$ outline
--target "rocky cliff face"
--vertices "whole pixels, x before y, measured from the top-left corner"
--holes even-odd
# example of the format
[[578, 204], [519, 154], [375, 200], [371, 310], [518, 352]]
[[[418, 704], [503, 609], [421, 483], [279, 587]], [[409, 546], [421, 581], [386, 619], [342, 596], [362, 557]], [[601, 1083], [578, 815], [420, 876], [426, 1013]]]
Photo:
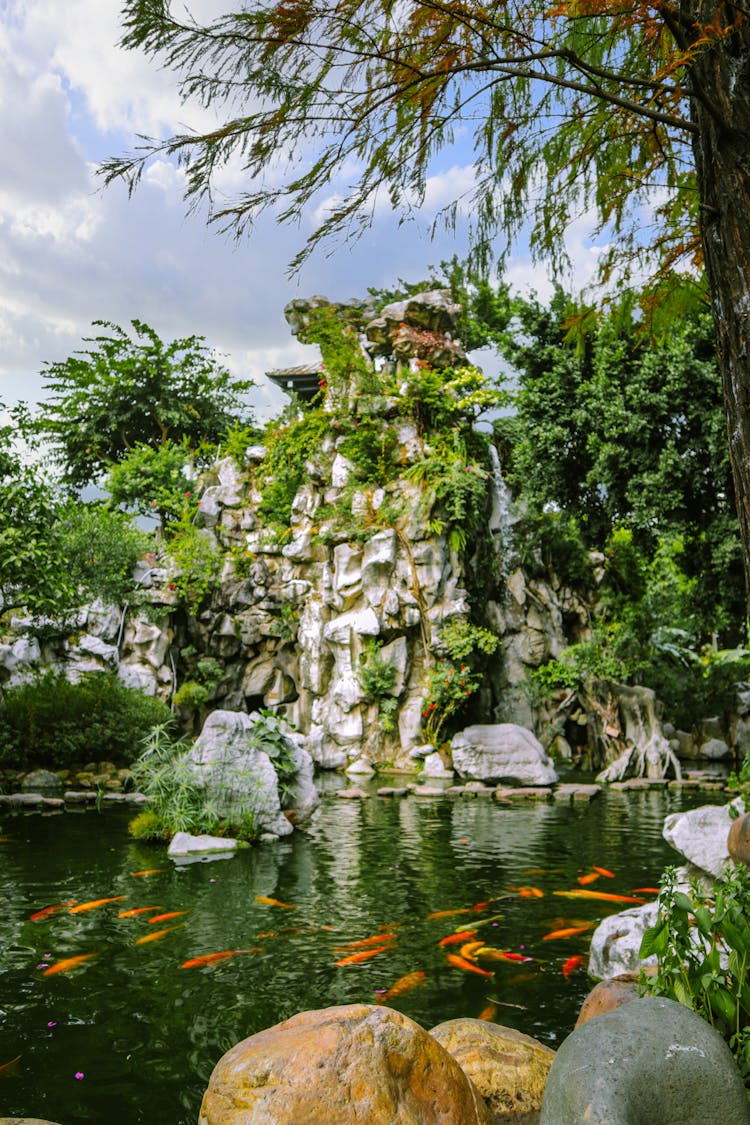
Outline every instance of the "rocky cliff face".
[[[312, 758], [325, 767], [340, 767], [363, 755], [373, 762], [410, 766], [427, 739], [428, 679], [449, 658], [443, 632], [450, 622], [490, 630], [499, 640], [495, 653], [476, 662], [470, 651], [456, 665], [475, 674], [464, 720], [507, 721], [532, 726], [532, 713], [522, 686], [528, 671], [562, 650], [587, 621], [586, 606], [553, 577], [531, 580], [517, 563], [513, 541], [513, 513], [496, 453], [487, 440], [469, 449], [477, 381], [444, 378], [446, 400], [456, 399], [456, 422], [442, 447], [424, 421], [425, 407], [419, 396], [421, 364], [451, 374], [465, 357], [451, 335], [454, 312], [445, 293], [423, 295], [385, 310], [375, 322], [357, 325], [354, 309], [347, 372], [322, 348], [329, 382], [324, 404], [316, 410], [319, 439], [311, 445], [282, 527], [269, 507], [270, 459], [279, 473], [279, 455], [257, 446], [249, 448], [240, 467], [231, 457], [218, 462], [204, 480], [198, 521], [207, 546], [222, 553], [221, 578], [192, 612], [178, 601], [168, 569], [145, 566], [143, 576], [161, 620], [98, 606], [83, 611], [74, 637], [52, 638], [42, 645], [25, 637], [0, 648], [0, 662], [16, 682], [41, 662], [64, 668], [73, 677], [85, 670], [115, 666], [126, 683], [170, 699], [186, 680], [200, 687], [200, 711], [277, 708], [305, 735]], [[365, 472], [355, 454], [368, 434], [370, 459], [387, 449], [387, 471]], [[304, 332], [312, 310], [332, 307], [294, 301], [288, 319]], [[450, 464], [442, 448], [458, 450]], [[306, 425], [302, 407], [296, 424]]]

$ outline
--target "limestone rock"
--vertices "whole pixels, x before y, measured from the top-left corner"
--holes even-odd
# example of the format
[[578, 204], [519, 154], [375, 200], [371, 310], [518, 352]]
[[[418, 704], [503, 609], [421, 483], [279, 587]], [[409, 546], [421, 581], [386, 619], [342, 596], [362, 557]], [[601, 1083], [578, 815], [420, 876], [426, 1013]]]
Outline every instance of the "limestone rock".
[[436, 777], [453, 778], [453, 771], [445, 765], [439, 752], [435, 751], [427, 755], [424, 760], [423, 776], [430, 777]]
[[732, 822], [727, 841], [728, 852], [733, 861], [748, 866], [750, 862], [750, 813], [740, 816]]
[[168, 848], [168, 856], [173, 857], [180, 857], [199, 854], [230, 852], [237, 849], [238, 841], [230, 838], [216, 837], [208, 835], [194, 835], [184, 832], [178, 832], [172, 839]]
[[665, 818], [663, 830], [664, 839], [690, 862], [716, 878], [720, 878], [729, 859], [727, 840], [732, 823], [729, 805], [717, 806], [707, 805], [681, 813], [673, 813]]
[[645, 931], [657, 921], [658, 904], [653, 902], [606, 917], [595, 930], [591, 942], [588, 974], [596, 979], [606, 979], [637, 971], [643, 966], [656, 964], [656, 956], [641, 961], [639, 954], [641, 942]]
[[224, 1055], [215, 1067], [201, 1105], [198, 1125], [314, 1125], [490, 1125], [491, 1116], [484, 1102], [454, 1059], [433, 1037], [401, 1013], [381, 1006], [355, 1004], [299, 1013], [288, 1020], [244, 1040]]
[[729, 758], [731, 753], [728, 744], [721, 738], [714, 737], [707, 740], [700, 745], [698, 751], [698, 757], [713, 760], [724, 760]]
[[500, 724], [480, 724], [468, 727], [454, 736], [451, 745], [454, 768], [461, 776], [479, 780], [494, 781], [512, 779], [524, 785], [553, 785], [558, 779], [552, 761], [546, 754], [541, 744], [532, 732], [515, 724]]
[[470, 1018], [460, 1018], [443, 1022], [429, 1032], [453, 1057], [493, 1111], [495, 1123], [510, 1122], [519, 1125], [536, 1120], [548, 1074], [554, 1058], [554, 1052], [533, 1038], [513, 1029]]
[[629, 1125], [657, 1122], [661, 1125], [728, 1125], [746, 1125], [750, 1120], [750, 1109], [739, 1072], [725, 1041], [704, 1019], [682, 1005], [662, 997], [646, 997], [624, 1005], [577, 1028], [559, 1047], [550, 1071], [542, 1105], [541, 1125], [569, 1125], [584, 1121], [593, 1125]]
[[[269, 831], [282, 836], [292, 832], [292, 825], [282, 812], [276, 771], [268, 754], [252, 745], [252, 731], [256, 718], [240, 712], [216, 710], [207, 718], [200, 736], [186, 754], [186, 760], [206, 793], [206, 803], [216, 815], [234, 824], [251, 814], [257, 831]], [[310, 813], [318, 801], [318, 795], [312, 783], [312, 763], [307, 752], [290, 739], [286, 739], [285, 751], [298, 769], [291, 786], [290, 803], [302, 818]]]
[[22, 790], [35, 792], [37, 791], [52, 790], [59, 791], [63, 789], [63, 783], [57, 775], [51, 771], [44, 769], [38, 769], [26, 774], [21, 783]]

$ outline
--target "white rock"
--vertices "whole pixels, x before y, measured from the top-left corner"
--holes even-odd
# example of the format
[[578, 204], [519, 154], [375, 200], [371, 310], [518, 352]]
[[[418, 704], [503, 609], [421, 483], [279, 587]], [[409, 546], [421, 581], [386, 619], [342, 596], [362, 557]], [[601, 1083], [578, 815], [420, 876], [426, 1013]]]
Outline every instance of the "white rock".
[[437, 752], [432, 752], [424, 758], [424, 763], [423, 776], [434, 777], [453, 777], [453, 771], [445, 766], [440, 754]]
[[348, 643], [352, 633], [357, 635], [376, 636], [380, 633], [380, 626], [377, 617], [372, 608], [351, 611], [340, 615], [330, 620], [324, 627], [323, 634], [326, 640], [334, 644]]
[[517, 725], [507, 724], [480, 724], [468, 727], [454, 736], [451, 743], [453, 766], [461, 776], [477, 780], [490, 780], [513, 779], [524, 785], [553, 785], [558, 779], [554, 766], [538, 739], [531, 731]]
[[78, 639], [78, 647], [81, 651], [97, 657], [109, 664], [116, 664], [118, 656], [118, 650], [116, 645], [108, 644], [99, 637], [89, 634], [85, 634]]
[[353, 467], [352, 463], [340, 453], [337, 453], [334, 459], [331, 471], [331, 483], [333, 488], [341, 488], [345, 487], [349, 480]]
[[658, 912], [658, 902], [651, 902], [639, 907], [621, 912], [604, 919], [593, 933], [589, 954], [589, 975], [597, 979], [606, 979], [630, 972], [636, 972], [646, 965], [654, 965], [658, 962], [655, 954], [643, 960], [638, 956], [644, 932], [655, 923]]
[[713, 737], [707, 740], [700, 745], [698, 752], [698, 757], [714, 760], [724, 760], [730, 756], [730, 749], [726, 742], [722, 739]]
[[206, 835], [194, 835], [184, 832], [177, 832], [171, 841], [168, 850], [168, 855], [174, 857], [205, 853], [222, 852], [227, 852], [236, 850], [238, 846], [238, 841], [230, 838], [223, 838]]
[[347, 767], [344, 772], [349, 775], [370, 776], [376, 773], [371, 763], [366, 757], [363, 756], [358, 758]]
[[665, 840], [690, 862], [716, 878], [721, 877], [729, 857], [727, 839], [732, 822], [729, 805], [718, 806], [706, 805], [681, 813], [670, 814], [664, 821], [663, 834]]

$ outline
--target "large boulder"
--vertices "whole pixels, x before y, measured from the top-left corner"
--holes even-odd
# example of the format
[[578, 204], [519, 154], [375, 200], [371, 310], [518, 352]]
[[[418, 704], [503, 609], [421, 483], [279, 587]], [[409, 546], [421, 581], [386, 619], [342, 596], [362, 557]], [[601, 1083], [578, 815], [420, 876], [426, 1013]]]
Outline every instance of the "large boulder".
[[278, 739], [282, 744], [286, 760], [296, 767], [287, 795], [282, 803], [276, 769], [268, 753], [254, 745], [253, 730], [258, 717], [240, 712], [216, 710], [207, 718], [200, 736], [185, 755], [194, 775], [205, 791], [205, 803], [219, 818], [236, 825], [251, 815], [257, 831], [284, 836], [292, 832], [292, 823], [282, 810], [283, 805], [295, 814], [291, 819], [302, 819], [312, 811], [319, 799], [312, 781], [313, 766], [309, 754], [295, 741], [279, 732]]
[[707, 805], [684, 812], [670, 814], [664, 821], [663, 834], [666, 841], [691, 863], [716, 878], [720, 878], [729, 859], [727, 840], [733, 821], [730, 814], [731, 805], [716, 806]]
[[596, 1018], [640, 997], [641, 993], [639, 982], [640, 973], [630, 972], [613, 978], [600, 980], [586, 998], [579, 1012], [575, 1027], [577, 1028], [591, 1019]]
[[554, 1052], [533, 1038], [513, 1029], [470, 1018], [460, 1018], [442, 1022], [429, 1032], [454, 1058], [487, 1102], [494, 1115], [494, 1123], [509, 1122], [520, 1125], [537, 1121], [548, 1073], [554, 1058]]
[[514, 724], [481, 724], [468, 727], [454, 736], [451, 743], [453, 766], [461, 777], [477, 780], [497, 781], [510, 779], [524, 785], [553, 785], [558, 779], [553, 763], [534, 734], [525, 728]]
[[541, 1125], [569, 1125], [582, 1121], [592, 1125], [691, 1125], [747, 1125], [750, 1121], [750, 1109], [740, 1073], [724, 1040], [706, 1021], [686, 1007], [663, 997], [647, 997], [630, 1002], [577, 1028], [559, 1047], [549, 1074], [542, 1104]]
[[299, 1013], [286, 1021], [254, 1035], [232, 1048], [216, 1064], [202, 1102], [198, 1125], [298, 1125], [328, 1122], [337, 1125], [491, 1125], [488, 1107], [454, 1059], [432, 1036], [403, 1014], [381, 1006], [356, 1004]]

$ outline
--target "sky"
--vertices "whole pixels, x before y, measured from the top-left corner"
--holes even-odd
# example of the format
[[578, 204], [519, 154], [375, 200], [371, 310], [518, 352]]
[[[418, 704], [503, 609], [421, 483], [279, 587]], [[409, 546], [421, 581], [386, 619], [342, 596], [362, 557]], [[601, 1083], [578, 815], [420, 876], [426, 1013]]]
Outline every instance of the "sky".
[[[471, 183], [471, 154], [458, 147], [435, 172], [428, 185], [425, 204], [417, 220], [403, 226], [384, 208], [378, 208], [373, 226], [359, 241], [340, 245], [332, 255], [319, 252], [291, 280], [286, 266], [314, 227], [315, 213], [305, 217], [299, 227], [280, 227], [268, 216], [240, 243], [205, 224], [205, 215], [186, 213], [181, 172], [164, 160], [151, 166], [131, 199], [122, 183], [103, 189], [95, 171], [100, 160], [132, 150], [139, 134], [162, 137], [207, 122], [206, 111], [180, 102], [174, 77], [140, 53], [120, 50], [119, 0], [0, 0], [0, 403], [37, 402], [44, 397], [44, 364], [63, 360], [81, 347], [95, 319], [127, 326], [133, 318], [145, 321], [163, 338], [202, 335], [235, 375], [256, 380], [253, 398], [259, 418], [275, 414], [286, 398], [263, 377], [267, 370], [306, 362], [318, 353], [292, 339], [282, 311], [291, 298], [323, 294], [334, 300], [365, 296], [368, 288], [422, 279], [430, 266], [465, 251], [460, 232], [430, 240], [429, 232], [436, 210]], [[550, 293], [545, 266], [532, 263], [523, 243], [511, 255], [505, 276], [517, 290]], [[571, 233], [572, 283], [581, 286], [594, 273], [597, 251], [587, 240], [584, 220]], [[223, 0], [194, 0], [190, 7], [196, 16], [216, 14]]]

